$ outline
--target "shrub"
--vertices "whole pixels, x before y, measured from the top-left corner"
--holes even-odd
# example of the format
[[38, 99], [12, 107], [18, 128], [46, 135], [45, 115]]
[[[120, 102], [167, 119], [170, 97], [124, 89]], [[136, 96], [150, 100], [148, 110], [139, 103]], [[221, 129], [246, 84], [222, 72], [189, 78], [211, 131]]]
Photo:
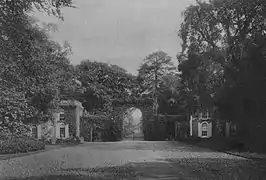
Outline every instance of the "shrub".
[[42, 136], [41, 140], [44, 144], [48, 145], [52, 144], [52, 139], [46, 139], [43, 137]]
[[92, 124], [93, 124], [93, 140], [97, 139], [98, 134], [99, 132], [104, 135], [100, 137], [102, 138], [97, 140], [107, 141], [111, 139], [110, 138], [111, 125], [113, 122], [110, 117], [111, 116], [105, 115], [89, 115], [91, 116], [82, 117], [81, 120], [81, 131], [80, 135], [83, 137], [85, 141], [90, 141], [90, 132]]
[[69, 137], [71, 138], [63, 139], [58, 139], [56, 140], [56, 144], [79, 144], [80, 142], [79, 138], [75, 137]]
[[5, 154], [22, 153], [34, 151], [41, 150], [45, 148], [45, 144], [44, 143], [33, 138], [27, 137], [22, 137], [20, 138], [13, 138], [9, 140], [5, 141], [1, 141], [0, 144], [0, 154]]
[[[62, 139], [56, 139], [56, 144], [78, 144], [80, 143], [80, 139], [76, 137], [68, 137], [70, 138]], [[45, 144], [50, 145], [52, 144], [52, 139], [44, 139], [44, 137], [41, 141]]]
[[10, 139], [8, 138], [12, 135], [11, 134], [8, 128], [4, 127], [1, 127], [0, 125], [0, 142], [3, 141], [7, 140], [5, 139]]

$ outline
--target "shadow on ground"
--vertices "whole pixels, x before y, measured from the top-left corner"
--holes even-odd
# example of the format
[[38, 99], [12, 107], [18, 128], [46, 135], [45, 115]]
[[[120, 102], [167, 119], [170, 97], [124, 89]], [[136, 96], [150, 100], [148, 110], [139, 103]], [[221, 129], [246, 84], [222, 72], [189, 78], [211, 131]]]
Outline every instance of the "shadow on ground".
[[218, 179], [251, 180], [263, 180], [266, 176], [266, 164], [260, 163], [253, 161], [241, 159], [210, 159], [197, 157], [199, 158], [189, 158], [167, 159], [163, 161], [151, 162], [131, 163], [121, 166], [98, 168], [84, 168], [62, 169], [56, 174], [52, 175], [28, 177], [23, 179], [21, 178], [9, 178], [4, 180], [97, 180], [111, 180], [118, 179], [116, 180], [150, 179], [173, 180], [214, 180]]
[[[175, 151], [204, 152], [209, 152], [212, 150], [208, 149], [199, 147], [195, 148], [193, 145], [180, 142], [164, 141], [130, 141], [126, 142], [120, 142], [122, 143], [116, 142], [105, 142], [91, 143], [87, 143], [88, 146], [90, 146], [90, 149], [103, 150], [115, 151], [123, 149], [124, 150], [146, 150], [165, 151]], [[112, 146], [109, 145], [112, 144]]]

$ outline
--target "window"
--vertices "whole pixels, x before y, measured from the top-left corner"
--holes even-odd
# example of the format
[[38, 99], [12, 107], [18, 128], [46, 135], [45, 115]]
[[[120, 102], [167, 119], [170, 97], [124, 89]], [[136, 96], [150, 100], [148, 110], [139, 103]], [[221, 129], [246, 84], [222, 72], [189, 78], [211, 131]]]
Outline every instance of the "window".
[[202, 126], [201, 128], [202, 132], [202, 136], [204, 137], [208, 136], [208, 124], [206, 123], [202, 123], [201, 127]]
[[60, 113], [60, 118], [59, 116], [60, 120], [60, 121], [64, 121], [65, 119], [65, 114], [64, 113]]
[[64, 138], [65, 136], [65, 127], [60, 127], [60, 138]]
[[208, 111], [204, 111], [202, 114], [202, 118], [209, 118], [210, 116], [209, 112]]
[[206, 131], [202, 131], [202, 136], [204, 137], [208, 136], [208, 132]]
[[32, 137], [37, 138], [37, 126], [33, 126], [32, 129]]

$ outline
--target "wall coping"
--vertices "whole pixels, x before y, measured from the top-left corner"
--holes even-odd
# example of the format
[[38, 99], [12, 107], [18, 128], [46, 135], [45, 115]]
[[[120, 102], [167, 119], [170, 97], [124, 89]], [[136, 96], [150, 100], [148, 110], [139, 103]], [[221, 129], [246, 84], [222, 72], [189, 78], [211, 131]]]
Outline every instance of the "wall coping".
[[71, 106], [78, 107], [82, 109], [84, 109], [84, 106], [83, 108], [82, 103], [76, 100], [64, 100], [60, 102], [60, 106], [64, 106], [62, 107], [67, 106]]

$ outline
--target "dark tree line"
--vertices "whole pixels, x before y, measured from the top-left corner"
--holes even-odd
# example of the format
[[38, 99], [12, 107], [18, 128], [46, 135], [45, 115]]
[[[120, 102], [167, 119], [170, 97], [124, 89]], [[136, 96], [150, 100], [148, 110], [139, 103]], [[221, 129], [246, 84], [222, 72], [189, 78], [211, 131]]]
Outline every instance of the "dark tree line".
[[240, 130], [245, 138], [252, 146], [261, 145], [266, 149], [266, 141], [260, 138], [265, 136], [266, 128], [265, 109], [266, 95], [265, 97], [266, 83], [265, 79], [266, 71], [266, 61], [265, 57], [266, 43], [266, 34], [265, 13], [266, 5], [265, 1], [259, 0], [214, 0], [207, 2], [197, 1], [197, 4], [191, 6], [184, 11], [184, 20], [181, 26], [180, 35], [183, 41], [183, 51], [178, 55], [179, 65], [179, 69], [181, 73], [181, 79], [183, 87], [183, 94], [188, 98], [184, 99], [190, 104], [190, 111], [201, 108], [216, 109], [215, 115], [221, 120], [227, 120], [237, 123]]

